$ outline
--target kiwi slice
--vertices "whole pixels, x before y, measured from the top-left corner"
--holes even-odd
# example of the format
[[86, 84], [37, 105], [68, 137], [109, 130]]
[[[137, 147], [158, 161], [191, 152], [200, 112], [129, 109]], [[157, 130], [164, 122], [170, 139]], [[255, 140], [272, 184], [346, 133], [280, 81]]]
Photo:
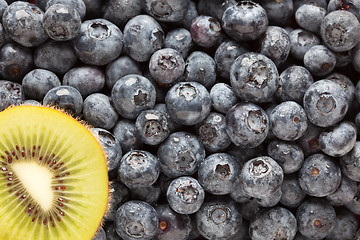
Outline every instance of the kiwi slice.
[[0, 240], [71, 240], [91, 240], [101, 223], [108, 203], [108, 180], [105, 156], [99, 143], [85, 125], [65, 113], [53, 108], [38, 106], [15, 106], [0, 112]]

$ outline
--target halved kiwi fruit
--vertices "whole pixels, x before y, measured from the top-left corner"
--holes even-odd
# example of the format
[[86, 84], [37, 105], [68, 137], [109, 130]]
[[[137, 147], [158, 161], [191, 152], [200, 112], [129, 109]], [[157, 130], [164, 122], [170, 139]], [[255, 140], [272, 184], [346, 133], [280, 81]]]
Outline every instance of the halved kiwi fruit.
[[38, 106], [15, 106], [0, 112], [0, 240], [83, 240], [91, 240], [100, 225], [108, 203], [108, 180], [105, 156], [101, 147], [98, 142], [86, 126], [65, 113], [53, 108]]

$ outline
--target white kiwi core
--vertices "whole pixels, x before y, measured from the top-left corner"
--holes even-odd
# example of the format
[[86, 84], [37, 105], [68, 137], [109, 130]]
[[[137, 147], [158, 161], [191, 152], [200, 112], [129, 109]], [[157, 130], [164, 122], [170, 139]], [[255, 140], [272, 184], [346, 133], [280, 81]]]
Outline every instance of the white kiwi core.
[[41, 207], [45, 212], [51, 209], [53, 202], [53, 192], [51, 188], [51, 183], [53, 178], [53, 174], [46, 167], [38, 165], [36, 162], [21, 162], [15, 163], [12, 167], [13, 171], [20, 180], [22, 184], [27, 191], [31, 196]]

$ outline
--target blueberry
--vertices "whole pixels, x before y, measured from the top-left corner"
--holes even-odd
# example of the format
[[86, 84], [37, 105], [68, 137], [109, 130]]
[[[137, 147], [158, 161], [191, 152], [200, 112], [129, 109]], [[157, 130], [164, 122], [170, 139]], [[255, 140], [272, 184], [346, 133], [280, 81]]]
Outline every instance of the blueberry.
[[291, 208], [297, 208], [302, 202], [306, 196], [306, 195], [305, 191], [301, 189], [297, 176], [292, 174], [291, 175], [285, 174], [284, 179], [281, 187], [282, 193], [280, 200], [280, 203], [286, 207]]
[[360, 72], [360, 44], [358, 44], [353, 48], [351, 49], [351, 53], [352, 59], [351, 57], [352, 63], [352, 65], [357, 72]]
[[197, 228], [201, 235], [207, 239], [228, 239], [235, 235], [239, 229], [242, 222], [242, 217], [235, 202], [230, 199], [224, 198], [212, 198], [207, 201], [203, 204], [198, 212], [196, 212], [195, 217]]
[[293, 14], [293, 8], [294, 8], [293, 4], [293, 0], [289, 0], [275, 1], [259, 0], [261, 1], [258, 1], [261, 5], [266, 11], [268, 16], [269, 24], [270, 25], [272, 25], [283, 26], [288, 24]]
[[202, 15], [211, 16], [215, 18], [219, 21], [221, 22], [224, 11], [229, 7], [235, 4], [237, 2], [234, 0], [214, 0], [210, 1], [204, 0], [199, 0], [197, 6], [197, 11], [198, 9], [200, 15]]
[[327, 235], [326, 239], [338, 239], [349, 240], [353, 240], [357, 230], [358, 230], [359, 224], [358, 220], [354, 213], [353, 213], [348, 210], [344, 209], [336, 210], [336, 214], [335, 225], [332, 231]]
[[304, 154], [300, 146], [295, 143], [291, 142], [282, 141], [274, 140], [268, 145], [267, 150], [268, 155], [279, 163], [279, 164], [283, 169], [284, 173], [288, 174], [291, 173], [298, 171], [301, 167], [303, 163], [304, 159]]
[[133, 200], [127, 202], [120, 206], [116, 213], [116, 231], [119, 235], [119, 236], [125, 240], [134, 240], [138, 239], [149, 240], [156, 236], [159, 221], [157, 215], [156, 210], [152, 206], [147, 203], [142, 201]]
[[107, 222], [105, 226], [104, 225], [104, 230], [106, 234], [107, 240], [122, 240], [118, 234], [117, 235], [116, 228], [116, 223], [114, 222]]
[[145, 144], [152, 145], [157, 145], [164, 141], [168, 137], [170, 133], [169, 125], [168, 123], [168, 119], [165, 114], [157, 110], [145, 110], [140, 113], [135, 122], [135, 126], [140, 138]]
[[53, 88], [47, 92], [43, 99], [43, 104], [46, 105], [51, 105], [59, 107], [67, 111], [72, 114], [76, 115], [80, 115], [83, 107], [83, 99], [80, 93], [76, 88], [69, 86], [59, 86]]
[[5, 30], [8, 35], [16, 42], [26, 47], [34, 47], [39, 45], [48, 39], [48, 36], [45, 32], [42, 23], [44, 12], [38, 7], [36, 5], [21, 1], [15, 1], [7, 7], [3, 13], [2, 19], [2, 23]]
[[10, 100], [11, 102], [10, 96], [10, 92], [8, 90], [1, 88], [0, 91], [0, 111], [2, 111], [11, 105]]
[[104, 65], [109, 63], [113, 61], [118, 58], [122, 51], [123, 45], [123, 35], [120, 29], [116, 25], [105, 19], [98, 18], [100, 19], [92, 19], [82, 22], [79, 36], [73, 40], [73, 45], [75, 53], [79, 59], [83, 62], [87, 64], [98, 65]]
[[330, 204], [324, 200], [320, 198], [311, 198], [313, 199], [306, 200], [297, 208], [296, 213], [296, 217], [298, 224], [298, 229], [300, 233], [306, 237], [313, 239], [321, 239], [327, 236], [331, 232], [335, 225], [335, 221], [336, 215], [334, 208]]
[[5, 10], [8, 6], [8, 3], [4, 0], [0, 0], [0, 18], [2, 18], [2, 16]]
[[[82, 0], [47, 0], [45, 6], [45, 10], [47, 11], [52, 5], [59, 4], [65, 4], [71, 7], [71, 9], [72, 9], [76, 10], [81, 18], [82, 19], [84, 19], [86, 12], [86, 6], [84, 1]], [[97, 0], [93, 1], [95, 2]]]
[[341, 172], [340, 167], [335, 164], [330, 158], [323, 154], [315, 154], [308, 157], [304, 162], [298, 174], [299, 182], [302, 189], [309, 195], [317, 197], [322, 197], [326, 196], [335, 192], [339, 186], [341, 182]]
[[191, 227], [191, 221], [189, 216], [185, 214], [181, 214], [177, 213], [170, 208], [168, 204], [163, 204], [155, 206], [155, 210], [157, 211], [159, 220], [158, 233], [156, 237], [159, 240], [183, 240], [187, 239], [190, 233]]
[[323, 45], [315, 45], [310, 48], [305, 54], [303, 59], [304, 63], [304, 65], [313, 75], [318, 76], [324, 76], [332, 72], [336, 64], [336, 57], [328, 48]]
[[347, 50], [349, 51], [339, 52], [333, 52], [335, 55], [336, 59], [336, 63], [335, 67], [343, 67], [347, 66], [351, 63], [352, 59], [351, 50]]
[[230, 109], [226, 115], [226, 130], [231, 140], [235, 145], [240, 146], [246, 147], [253, 148], [260, 145], [265, 139], [269, 131], [269, 120], [268, 116], [262, 108], [255, 104], [248, 102], [242, 102], [237, 104]]
[[221, 35], [221, 26], [219, 22], [214, 18], [210, 16], [206, 16], [202, 15], [193, 19], [190, 29], [191, 35], [193, 40], [195, 44], [202, 47], [209, 48], [214, 46], [219, 42]]
[[323, 8], [319, 6], [312, 4], [303, 4], [296, 10], [295, 15], [295, 19], [299, 26], [304, 29], [311, 32], [318, 33], [320, 32], [320, 28], [322, 21], [326, 15], [327, 13], [326, 9]]
[[212, 100], [213, 106], [214, 109], [223, 114], [226, 114], [230, 109], [230, 108], [240, 101], [232, 89], [228, 84], [220, 82], [213, 85], [210, 91], [210, 96]]
[[[109, 0], [104, 4], [103, 17], [104, 18], [112, 22], [118, 26], [122, 29], [124, 27], [128, 20], [142, 13], [142, 6], [141, 8], [142, 1], [140, 0], [125, 1], [121, 0]], [[89, 2], [95, 0], [88, 0]], [[103, 3], [100, 4], [103, 5]]]
[[166, 107], [170, 116], [172, 120], [180, 124], [187, 125], [194, 125], [201, 122], [207, 117], [210, 112], [212, 104], [211, 98], [209, 93], [203, 85], [197, 82], [181, 82], [176, 84], [170, 88], [166, 95], [165, 100]]
[[340, 10], [344, 10], [352, 13], [353, 14], [360, 20], [360, 11], [359, 13], [360, 7], [360, 3], [356, 0], [340, 0], [342, 1], [336, 0], [331, 0], [328, 2], [327, 9], [327, 10], [329, 13], [333, 11]]
[[219, 113], [212, 112], [203, 121], [195, 126], [198, 137], [199, 136], [200, 140], [204, 146], [205, 149], [210, 152], [216, 152], [225, 150], [231, 143], [231, 140], [226, 131], [226, 127], [225, 116]]
[[240, 179], [244, 187], [244, 191], [250, 196], [256, 198], [265, 198], [271, 195], [279, 188], [280, 188], [283, 181], [284, 175], [283, 171], [280, 165], [276, 161], [271, 158], [267, 156], [262, 156], [255, 158], [251, 159], [245, 163], [241, 171], [240, 175]]
[[349, 106], [351, 106], [355, 97], [356, 97], [357, 91], [351, 79], [344, 75], [336, 72], [333, 72], [333, 73], [327, 76], [326, 78], [330, 80], [332, 80], [339, 83], [346, 93], [348, 100]]
[[[235, 202], [240, 203], [245, 203], [250, 201], [250, 199], [255, 199], [251, 197], [245, 192], [242, 182], [239, 181], [239, 183], [235, 185], [235, 189], [231, 192], [230, 193], [229, 195]], [[257, 203], [259, 204], [258, 201]]]
[[268, 196], [263, 198], [256, 198], [256, 200], [259, 204], [261, 206], [267, 208], [273, 207], [278, 204], [281, 198], [282, 194], [282, 189], [280, 188], [278, 188], [275, 192]]
[[164, 103], [157, 103], [159, 104], [155, 104], [154, 108], [152, 109], [160, 111], [162, 113], [166, 116], [168, 124], [168, 129], [169, 127], [170, 132], [174, 132], [178, 130], [179, 129], [181, 125], [174, 122], [170, 117], [166, 108], [166, 104]]
[[193, 45], [191, 34], [187, 29], [183, 28], [176, 28], [176, 29], [169, 31], [166, 35], [164, 42], [164, 47], [167, 48], [171, 48], [177, 51], [181, 54], [184, 59], [188, 56], [189, 51], [192, 49]]
[[239, 211], [242, 217], [250, 222], [251, 221], [254, 219], [255, 219], [256, 214], [262, 210], [263, 209], [264, 209], [258, 202], [258, 200], [254, 198], [250, 198], [249, 200], [243, 203], [238, 205], [239, 207]]
[[130, 193], [131, 199], [136, 200], [140, 200], [148, 203], [151, 205], [155, 205], [158, 201], [160, 197], [161, 191], [161, 190], [158, 184], [157, 185], [156, 183], [146, 187], [142, 187], [134, 188], [130, 189]]
[[355, 46], [359, 42], [360, 38], [359, 34], [357, 34], [360, 30], [360, 24], [358, 20], [355, 15], [350, 12], [342, 10], [339, 10], [328, 13], [323, 20], [321, 26], [321, 31], [320, 31], [322, 39], [328, 48], [332, 50], [337, 52], [341, 52], [349, 50]]
[[222, 19], [222, 25], [225, 32], [236, 41], [246, 41], [258, 39], [266, 30], [268, 26], [268, 17], [265, 9], [258, 4], [252, 1], [241, 1], [238, 3], [228, 7], [223, 14]]
[[346, 176], [342, 176], [341, 182], [340, 185], [335, 192], [327, 196], [326, 197], [326, 198], [332, 206], [342, 206], [346, 204], [352, 200], [355, 196], [357, 191], [357, 182], [351, 179]]
[[315, 153], [321, 152], [319, 141], [319, 136], [323, 130], [324, 129], [314, 125], [310, 122], [308, 122], [308, 127], [303, 136], [301, 137], [296, 141], [299, 145], [303, 151], [305, 156], [307, 156], [311, 155]]
[[253, 221], [251, 221], [249, 228], [249, 233], [252, 240], [272, 239], [276, 240], [287, 239], [293, 239], [297, 231], [297, 222], [295, 216], [288, 210], [282, 207], [276, 207], [260, 212]]
[[215, 195], [224, 195], [232, 192], [236, 187], [239, 181], [240, 166], [237, 162], [231, 155], [224, 153], [216, 153], [209, 156], [202, 161], [199, 167], [198, 172], [198, 180], [200, 184], [201, 184], [205, 191], [209, 192]]
[[158, 50], [162, 48], [164, 43], [164, 32], [161, 26], [153, 17], [146, 15], [137, 15], [128, 21], [125, 26], [123, 31], [124, 33], [124, 46], [125, 50], [130, 57], [139, 62], [143, 62], [148, 61], [153, 53]]
[[252, 52], [248, 52], [243, 54], [236, 58], [231, 67], [230, 74], [230, 82], [232, 87], [234, 91], [238, 97], [245, 101], [251, 101], [256, 103], [265, 102], [269, 101], [272, 96], [276, 91], [279, 84], [278, 80], [279, 76], [278, 71], [274, 62], [264, 55], [259, 53]]
[[303, 62], [303, 58], [306, 52], [313, 46], [320, 44], [320, 39], [314, 34], [308, 31], [301, 29], [294, 29], [296, 30], [292, 30], [289, 34], [291, 46], [290, 50], [290, 54], [298, 60]]
[[58, 41], [65, 41], [73, 39], [79, 35], [80, 31], [81, 23], [81, 19], [79, 13], [75, 9], [68, 5], [62, 4], [54, 4], [49, 7], [44, 14], [42, 21], [44, 29], [48, 36], [52, 39]]
[[113, 103], [116, 110], [122, 117], [130, 119], [134, 119], [144, 110], [152, 109], [155, 105], [156, 93], [154, 85], [146, 78], [140, 75], [134, 74], [130, 74], [123, 77], [117, 81], [112, 89], [111, 94], [111, 98]]
[[356, 141], [355, 145], [350, 152], [349, 152], [340, 158], [340, 164], [342, 172], [345, 175], [351, 179], [356, 181], [360, 181], [360, 158], [358, 157], [360, 154], [360, 142]]
[[183, 75], [185, 68], [185, 62], [182, 56], [179, 52], [174, 49], [170, 48], [164, 48], [156, 51], [151, 57], [149, 63], [149, 70], [151, 75], [156, 82], [161, 85], [173, 84]]
[[195, 51], [190, 54], [186, 60], [185, 64], [185, 68], [183, 80], [189, 82], [199, 82], [207, 88], [213, 86], [216, 80], [216, 64], [213, 58], [206, 53], [199, 51]]
[[121, 145], [121, 147], [124, 153], [125, 153], [131, 150], [140, 149], [142, 144], [142, 142], [136, 130], [135, 123], [132, 121], [124, 119], [117, 121], [112, 131], [114, 135], [119, 141]]
[[124, 155], [121, 159], [120, 164], [118, 171], [118, 175], [122, 183], [123, 183], [129, 188], [133, 188], [146, 187], [154, 184], [158, 177], [160, 173], [160, 167], [158, 159], [153, 155], [149, 152], [142, 150], [131, 150]]
[[43, 69], [34, 69], [26, 74], [23, 79], [22, 82], [22, 88], [25, 95], [29, 98], [41, 101], [45, 95], [49, 90], [53, 88], [61, 85], [61, 83], [58, 77], [53, 72]]
[[100, 226], [95, 235], [92, 239], [93, 240], [107, 240], [106, 234], [103, 228]]
[[191, 0], [188, 9], [185, 14], [182, 20], [181, 20], [177, 23], [182, 27], [187, 28], [185, 29], [190, 30], [190, 27], [193, 19], [199, 15], [196, 7], [196, 3], [192, 1]]
[[129, 199], [129, 191], [127, 187], [126, 189], [126, 186], [120, 182], [111, 182], [109, 185], [109, 190], [111, 193], [111, 197], [109, 198], [109, 202], [107, 210], [104, 217], [106, 221], [115, 221], [116, 212], [119, 207]]
[[158, 149], [157, 155], [160, 161], [161, 169], [163, 173], [169, 177], [175, 177], [194, 174], [198, 169], [199, 163], [205, 159], [205, 150], [203, 146], [196, 136], [186, 132], [176, 132], [171, 134], [166, 140], [161, 143]]
[[155, 18], [156, 20], [164, 22], [174, 22], [179, 21], [183, 19], [189, 7], [190, 0], [146, 0], [141, 2], [142, 4], [143, 10], [148, 14]]
[[325, 0], [319, 0], [315, 2], [312, 0], [293, 0], [294, 6], [295, 13], [296, 11], [301, 5], [306, 4], [313, 4], [315, 5], [323, 8], [326, 9], [327, 5], [327, 1]]
[[171, 182], [166, 193], [166, 197], [168, 201], [170, 207], [176, 212], [182, 214], [190, 214], [194, 213], [198, 211], [202, 205], [205, 197], [205, 193], [202, 187], [195, 178], [183, 176], [175, 179]]
[[24, 99], [25, 98], [23, 89], [21, 84], [10, 81], [4, 80], [0, 80], [0, 90], [2, 90], [6, 92], [8, 97], [9, 97], [10, 102], [8, 103], [11, 105], [18, 105], [22, 103]]

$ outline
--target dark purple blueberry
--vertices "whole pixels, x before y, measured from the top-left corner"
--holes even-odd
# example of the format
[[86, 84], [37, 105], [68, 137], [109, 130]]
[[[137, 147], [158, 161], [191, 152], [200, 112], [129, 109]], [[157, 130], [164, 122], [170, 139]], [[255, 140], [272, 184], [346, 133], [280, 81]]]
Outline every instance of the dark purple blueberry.
[[302, 202], [306, 196], [306, 193], [302, 189], [300, 186], [297, 176], [292, 174], [293, 175], [289, 175], [285, 174], [283, 182], [281, 186], [282, 194], [280, 199], [280, 203], [286, 207], [291, 208], [297, 208]]
[[[86, 12], [87, 9], [86, 8], [85, 1], [81, 0], [47, 0], [45, 6], [45, 7], [46, 12], [52, 5], [59, 4], [65, 4], [69, 6], [73, 9], [77, 11], [81, 19], [84, 19]], [[95, 2], [96, 2], [96, 0], [92, 0]]]
[[351, 179], [346, 176], [342, 176], [341, 182], [340, 185], [335, 192], [327, 196], [326, 197], [330, 204], [334, 206], [342, 206], [346, 204], [352, 200], [355, 196], [357, 191], [357, 182]]
[[324, 76], [332, 72], [336, 64], [336, 57], [328, 48], [323, 45], [315, 45], [310, 48], [305, 54], [303, 59], [304, 63], [304, 65], [313, 75], [318, 76]]
[[119, 141], [120, 142], [123, 153], [125, 153], [131, 150], [140, 149], [142, 144], [142, 142], [136, 130], [135, 124], [133, 121], [124, 119], [123, 120], [119, 120], [115, 125], [112, 131], [114, 135]]
[[128, 21], [125, 26], [123, 31], [124, 33], [124, 48], [128, 55], [136, 61], [140, 62], [144, 62], [148, 61], [153, 53], [158, 50], [162, 48], [164, 44], [164, 32], [161, 26], [153, 17], [146, 15], [137, 15]]
[[37, 100], [42, 101], [43, 98], [48, 91], [53, 88], [61, 85], [61, 83], [58, 77], [53, 72], [43, 69], [34, 69], [26, 74], [23, 79], [22, 82], [22, 88], [24, 93], [27, 98], [29, 98]]
[[187, 125], [194, 125], [201, 122], [207, 117], [211, 110], [212, 102], [210, 95], [206, 88], [201, 84], [197, 82], [181, 82], [176, 84], [170, 88], [166, 95], [165, 100], [166, 107], [170, 116], [172, 120], [180, 124]]
[[294, 29], [296, 30], [292, 30], [289, 34], [291, 46], [290, 50], [290, 54], [295, 58], [300, 61], [303, 61], [303, 58], [306, 52], [313, 46], [320, 44], [320, 39], [314, 34], [308, 31], [301, 29]]
[[284, 26], [288, 24], [293, 14], [293, 0], [270, 1], [266, 0], [259, 0], [260, 5], [266, 10], [268, 16], [269, 24], [270, 25]]
[[296, 218], [298, 225], [298, 231], [304, 236], [311, 239], [321, 239], [327, 236], [331, 232], [335, 225], [336, 219], [336, 214], [334, 209], [329, 203], [324, 200], [320, 198], [314, 198], [307, 200], [303, 201], [296, 211]]
[[356, 141], [355, 145], [350, 152], [346, 154], [340, 158], [340, 164], [342, 172], [345, 175], [351, 179], [355, 181], [360, 181], [360, 142]]
[[149, 63], [149, 71], [152, 77], [158, 84], [163, 85], [169, 85], [177, 82], [179, 78], [183, 75], [185, 68], [185, 62], [182, 56], [179, 52], [174, 49], [170, 48], [164, 48], [156, 51], [151, 57]]
[[351, 49], [358, 43], [360, 39], [360, 35], [358, 33], [360, 30], [360, 24], [358, 20], [355, 15], [350, 12], [343, 10], [339, 10], [328, 13], [323, 20], [321, 26], [321, 31], [320, 31], [322, 39], [326, 46], [330, 49], [337, 52], [341, 52], [346, 51]]
[[308, 156], [313, 154], [316, 153], [321, 152], [319, 141], [319, 136], [323, 130], [323, 128], [321, 128], [315, 125], [310, 122], [308, 122], [308, 127], [302, 137], [297, 140], [297, 142], [302, 149], [304, 153], [304, 156]]
[[191, 228], [191, 222], [190, 217], [186, 214], [181, 214], [177, 213], [170, 208], [168, 204], [163, 204], [155, 206], [155, 210], [157, 211], [159, 220], [158, 233], [155, 239], [162, 240], [184, 240], [188, 239]]
[[[144, 1], [140, 0], [133, 0], [129, 1], [123, 0], [110, 0], [105, 2], [104, 6], [103, 14], [103, 18], [108, 20], [119, 26], [122, 30], [128, 20], [142, 13], [142, 9], [141, 4]], [[89, 2], [95, 0], [88, 0]], [[103, 5], [102, 1], [101, 3], [101, 7]]]
[[249, 230], [249, 234], [252, 240], [256, 240], [271, 239], [275, 240], [292, 239], [294, 238], [297, 231], [297, 222], [295, 216], [288, 210], [282, 207], [275, 207], [258, 213], [254, 220], [250, 222]]
[[256, 199], [260, 206], [264, 207], [269, 208], [273, 207], [278, 204], [281, 198], [282, 194], [282, 189], [280, 188], [278, 188], [274, 193], [266, 197], [262, 198], [256, 198]]
[[160, 173], [160, 169], [159, 160], [153, 155], [149, 152], [141, 150], [131, 150], [122, 157], [118, 171], [118, 175], [122, 183], [123, 183], [129, 188], [133, 188], [146, 187], [154, 184], [158, 177]]
[[230, 108], [240, 101], [232, 89], [228, 84], [220, 82], [213, 85], [210, 91], [210, 96], [212, 100], [213, 108], [217, 111], [223, 114], [226, 114], [230, 109]]
[[129, 119], [134, 119], [144, 110], [152, 109], [154, 107], [156, 99], [156, 93], [154, 85], [146, 78], [140, 75], [135, 74], [131, 74], [123, 77], [117, 81], [112, 89], [111, 94], [111, 98], [115, 108], [118, 113], [123, 117]]
[[176, 212], [182, 214], [191, 214], [197, 212], [200, 208], [203, 203], [205, 197], [205, 193], [202, 187], [197, 180], [191, 177], [183, 176], [173, 180], [170, 184], [167, 190], [166, 197], [170, 207]]
[[242, 217], [239, 211], [238, 207], [235, 202], [230, 199], [226, 198], [212, 198], [205, 202], [201, 207], [199, 211], [195, 213], [195, 219], [197, 228], [201, 235], [207, 239], [228, 239], [235, 235], [239, 230], [242, 223]]
[[257, 103], [265, 102], [269, 101], [278, 88], [279, 82], [279, 76], [278, 71], [274, 62], [264, 55], [259, 53], [252, 52], [248, 52], [243, 54], [236, 58], [231, 67], [230, 74], [230, 82], [234, 92], [236, 93], [239, 98], [245, 101], [249, 101]]
[[216, 45], [219, 41], [221, 36], [221, 26], [219, 22], [214, 18], [210, 16], [206, 16], [202, 15], [193, 19], [190, 30], [192, 38], [195, 44], [202, 47], [209, 48]]
[[236, 184], [235, 188], [229, 195], [235, 202], [240, 203], [245, 203], [250, 201], [250, 199], [254, 199], [255, 198], [251, 197], [245, 192], [244, 187], [241, 181], [239, 181], [238, 184]]
[[327, 235], [326, 239], [336, 239], [349, 240], [353, 240], [357, 231], [359, 227], [359, 223], [357, 218], [354, 213], [353, 213], [346, 209], [340, 209], [336, 211], [336, 216], [335, 225], [332, 231]]
[[268, 115], [266, 113], [262, 108], [257, 105], [250, 102], [242, 102], [237, 104], [230, 109], [226, 115], [226, 130], [231, 140], [235, 145], [245, 147], [253, 148], [260, 145], [266, 138], [270, 128]]
[[221, 21], [224, 12], [228, 7], [232, 6], [237, 3], [236, 2], [235, 0], [210, 0], [212, 1], [204, 0], [199, 0], [197, 4], [197, 10], [199, 11], [199, 15], [202, 15], [211, 16], [215, 18], [219, 21]]
[[116, 231], [121, 238], [126, 239], [132, 240], [137, 239], [148, 240], [152, 239], [156, 236], [159, 222], [156, 210], [152, 206], [145, 202], [136, 200], [132, 200], [127, 202], [120, 206], [116, 213]]
[[299, 145], [295, 144], [297, 143], [282, 141], [274, 140], [268, 145], [267, 150], [268, 155], [279, 163], [279, 164], [283, 169], [284, 173], [287, 174], [292, 173], [298, 171], [301, 167], [303, 163], [304, 159], [304, 155], [302, 150]]
[[15, 1], [8, 6], [3, 13], [2, 20], [2, 24], [7, 34], [16, 42], [26, 47], [34, 47], [39, 45], [48, 39], [48, 36], [45, 32], [42, 23], [44, 12], [40, 8], [33, 4], [27, 2], [21, 1]]
[[177, 51], [181, 54], [184, 59], [188, 56], [189, 51], [192, 49], [193, 45], [191, 34], [187, 29], [183, 28], [176, 28], [176, 29], [169, 31], [166, 35], [164, 42], [164, 47], [167, 48], [171, 48]]
[[355, 214], [358, 215], [360, 214], [360, 187], [358, 184], [356, 193], [355, 195], [350, 201], [345, 204], [345, 207]]
[[119, 207], [129, 199], [129, 191], [127, 187], [125, 185], [120, 182], [116, 181], [113, 182], [109, 183], [109, 192], [111, 193], [111, 197], [109, 199], [108, 207], [104, 217], [105, 220], [110, 222], [111, 221], [115, 221], [116, 212]]
[[157, 20], [163, 22], [175, 22], [179, 21], [183, 19], [189, 7], [190, 0], [146, 0], [141, 2], [144, 11], [148, 14], [155, 18]]
[[243, 219], [245, 219], [249, 221], [249, 222], [255, 219], [257, 213], [264, 209], [260, 204], [259, 204], [257, 199], [251, 197], [249, 200], [238, 205], [239, 207], [240, 214], [242, 215]]
[[159, 158], [162, 172], [169, 177], [176, 177], [186, 175], [190, 175], [196, 172], [201, 161], [205, 160], [205, 150], [203, 146], [196, 136], [186, 132], [176, 132], [171, 134], [166, 140], [161, 143], [158, 149], [157, 156]]
[[238, 3], [228, 7], [223, 14], [222, 19], [222, 26], [225, 32], [236, 41], [246, 41], [258, 39], [266, 30], [268, 26], [268, 17], [265, 9], [258, 4], [252, 1], [241, 1]]
[[94, 93], [86, 97], [84, 101], [82, 113], [84, 118], [88, 123], [94, 127], [104, 128], [108, 130], [112, 129], [118, 121], [118, 115], [111, 102], [111, 99], [107, 95], [100, 93]]
[[299, 26], [304, 29], [315, 33], [319, 33], [320, 31], [320, 27], [323, 20], [327, 13], [326, 9], [325, 9], [321, 7], [310, 3], [311, 4], [304, 4], [302, 5], [296, 10], [295, 15], [295, 19]]
[[135, 124], [136, 129], [139, 136], [144, 143], [150, 145], [157, 145], [164, 141], [169, 135], [170, 131], [168, 123], [168, 119], [165, 114], [157, 110], [146, 110], [142, 111], [136, 119]]
[[100, 92], [105, 85], [105, 75], [102, 69], [95, 66], [84, 66], [80, 67], [73, 68], [66, 72], [64, 76], [62, 81], [63, 85], [67, 85], [75, 87], [79, 91], [83, 97], [87, 97], [89, 95], [93, 93]]
[[336, 59], [336, 63], [335, 67], [345, 67], [349, 65], [351, 63], [352, 59], [351, 50], [347, 50], [349, 51], [339, 52], [333, 52], [335, 55]]
[[161, 191], [161, 190], [158, 184], [157, 185], [156, 183], [149, 186], [145, 187], [134, 188], [130, 189], [130, 193], [131, 199], [136, 200], [140, 200], [148, 203], [151, 205], [155, 205], [158, 201], [160, 197]]
[[199, 166], [198, 173], [198, 180], [204, 189], [206, 191], [215, 195], [223, 195], [233, 192], [239, 182], [240, 167], [236, 160], [231, 155], [224, 153], [216, 153], [209, 156], [203, 160]]
[[92, 19], [82, 22], [79, 36], [73, 40], [73, 45], [75, 53], [79, 59], [83, 62], [87, 64], [98, 65], [105, 65], [113, 61], [118, 58], [122, 51], [123, 45], [123, 35], [120, 29], [116, 25], [105, 19], [97, 18], [99, 19]]
[[183, 18], [183, 19], [178, 22], [177, 23], [182, 27], [187, 28], [185, 29], [190, 30], [190, 27], [193, 19], [199, 15], [196, 7], [196, 3], [192, 1], [191, 0], [188, 9], [185, 14]]
[[271, 195], [280, 188], [283, 181], [284, 174], [282, 169], [280, 165], [276, 161], [271, 158], [267, 156], [262, 156], [255, 158], [251, 159], [245, 163], [241, 171], [240, 175], [240, 179], [244, 187], [244, 191], [250, 196], [256, 198], [263, 198], [267, 197]]
[[122, 240], [118, 234], [117, 234], [116, 230], [116, 226], [115, 222], [106, 222], [105, 227], [104, 225], [104, 230], [106, 233], [107, 240]]
[[329, 157], [323, 154], [314, 154], [307, 158], [304, 162], [298, 174], [299, 182], [302, 189], [309, 195], [317, 197], [322, 197], [326, 196], [335, 192], [339, 186], [341, 182], [341, 172], [340, 167], [335, 164]]

